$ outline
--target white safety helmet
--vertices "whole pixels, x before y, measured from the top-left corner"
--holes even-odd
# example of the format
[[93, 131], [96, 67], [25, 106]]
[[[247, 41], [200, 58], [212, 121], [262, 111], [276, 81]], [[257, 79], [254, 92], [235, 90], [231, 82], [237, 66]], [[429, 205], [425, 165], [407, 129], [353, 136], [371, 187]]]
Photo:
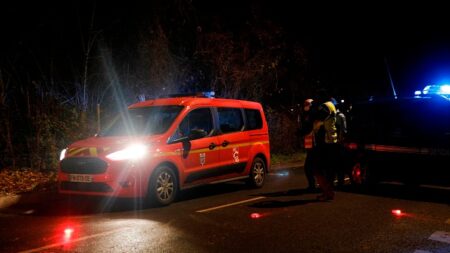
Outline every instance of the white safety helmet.
[[303, 107], [304, 111], [309, 111], [313, 101], [313, 99], [306, 99], [304, 102]]

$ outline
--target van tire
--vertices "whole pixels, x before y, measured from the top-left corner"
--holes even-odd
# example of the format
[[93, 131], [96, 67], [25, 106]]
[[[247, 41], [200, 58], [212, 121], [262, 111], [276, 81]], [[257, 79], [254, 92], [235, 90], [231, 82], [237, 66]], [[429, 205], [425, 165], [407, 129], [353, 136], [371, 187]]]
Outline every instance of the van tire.
[[165, 206], [170, 204], [176, 199], [178, 192], [178, 180], [176, 175], [171, 167], [163, 165], [157, 168], [152, 175], [149, 183], [147, 196], [149, 203], [153, 206]]
[[267, 168], [266, 170], [266, 165], [263, 159], [259, 157], [255, 157], [251, 165], [249, 177], [247, 181], [248, 185], [249, 185], [254, 188], [260, 188], [264, 185], [266, 176]]

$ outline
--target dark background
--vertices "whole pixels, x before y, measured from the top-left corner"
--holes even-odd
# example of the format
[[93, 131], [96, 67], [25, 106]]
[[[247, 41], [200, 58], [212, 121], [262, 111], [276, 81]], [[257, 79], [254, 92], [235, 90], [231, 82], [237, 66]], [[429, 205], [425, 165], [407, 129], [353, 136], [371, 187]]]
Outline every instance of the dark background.
[[[388, 65], [399, 95], [409, 95], [427, 84], [447, 81], [446, 73], [449, 69], [449, 23], [444, 12], [446, 8], [442, 5], [428, 3], [395, 5], [383, 2], [360, 4], [349, 3], [329, 4], [321, 3], [312, 5], [305, 1], [194, 1], [111, 2], [107, 1], [51, 1], [2, 3], [1, 27], [2, 32], [1, 47], [2, 61], [7, 57], [13, 57], [23, 73], [37, 71], [35, 65], [46, 66], [51, 60], [57, 68], [54, 74], [63, 79], [69, 80], [82, 60], [81, 37], [88, 26], [95, 5], [95, 27], [102, 30], [101, 35], [110, 46], [118, 50], [127, 50], [135, 54], [140, 32], [150, 25], [157, 18], [161, 20], [166, 30], [170, 30], [173, 37], [184, 38], [187, 45], [192, 40], [198, 26], [205, 32], [220, 29], [237, 33], [245, 29], [246, 23], [256, 15], [261, 20], [269, 20], [284, 30], [287, 40], [301, 43], [307, 53], [308, 63], [308, 74], [311, 78], [311, 82], [317, 81], [333, 87], [346, 95], [389, 95], [391, 91], [387, 69]], [[296, 72], [295, 66], [290, 66], [289, 71]]]

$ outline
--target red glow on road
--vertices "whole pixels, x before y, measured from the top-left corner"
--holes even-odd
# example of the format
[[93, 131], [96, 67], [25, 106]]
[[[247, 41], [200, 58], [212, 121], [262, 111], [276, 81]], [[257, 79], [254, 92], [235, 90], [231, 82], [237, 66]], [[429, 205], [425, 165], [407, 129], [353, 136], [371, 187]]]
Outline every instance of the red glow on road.
[[403, 214], [401, 210], [399, 209], [395, 209], [391, 211], [392, 214], [396, 216], [402, 216]]
[[64, 244], [65, 245], [64, 248], [69, 249], [71, 248], [71, 242], [73, 239], [74, 230], [71, 226], [67, 226], [69, 227], [64, 228], [63, 232], [63, 236], [62, 241]]
[[52, 243], [61, 243], [64, 245], [64, 249], [69, 250], [71, 249], [73, 240], [79, 237], [80, 229], [80, 227], [77, 222], [72, 221], [65, 218], [59, 224], [55, 226], [54, 235], [55, 241]]
[[253, 213], [249, 216], [253, 219], [257, 219], [262, 217], [262, 215], [258, 213]]
[[65, 229], [64, 232], [64, 236], [67, 238], [71, 238], [72, 235], [74, 231], [74, 229], [70, 227], [69, 227]]

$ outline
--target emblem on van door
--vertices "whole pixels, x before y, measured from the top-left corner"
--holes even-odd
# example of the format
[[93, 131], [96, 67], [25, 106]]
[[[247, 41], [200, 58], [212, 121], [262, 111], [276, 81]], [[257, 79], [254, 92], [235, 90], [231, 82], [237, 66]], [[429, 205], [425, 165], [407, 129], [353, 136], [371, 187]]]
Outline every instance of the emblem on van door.
[[201, 153], [199, 154], [200, 160], [200, 164], [203, 166], [205, 164], [206, 158], [206, 153]]
[[236, 146], [236, 148], [233, 148], [233, 155], [232, 153], [234, 161], [237, 163], [239, 162], [239, 150]]

